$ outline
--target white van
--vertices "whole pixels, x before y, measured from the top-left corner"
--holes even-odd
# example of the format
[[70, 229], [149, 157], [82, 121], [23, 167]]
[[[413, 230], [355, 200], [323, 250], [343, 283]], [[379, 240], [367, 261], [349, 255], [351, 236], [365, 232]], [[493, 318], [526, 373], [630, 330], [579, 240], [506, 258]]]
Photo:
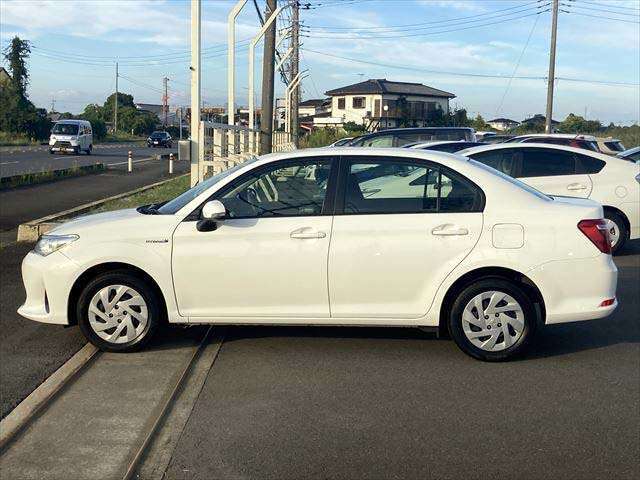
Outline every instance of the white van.
[[56, 122], [51, 131], [49, 143], [49, 150], [51, 154], [55, 153], [68, 152], [79, 154], [85, 152], [90, 155], [93, 147], [92, 127], [89, 121], [81, 120], [73, 120], [69, 119]]

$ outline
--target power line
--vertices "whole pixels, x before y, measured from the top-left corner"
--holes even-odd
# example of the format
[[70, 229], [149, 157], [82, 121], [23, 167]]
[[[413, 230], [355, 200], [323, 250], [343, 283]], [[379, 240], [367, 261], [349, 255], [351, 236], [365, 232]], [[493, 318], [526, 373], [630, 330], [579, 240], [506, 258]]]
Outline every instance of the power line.
[[627, 20], [612, 17], [608, 17], [600, 15], [595, 15], [583, 13], [579, 13], [574, 11], [563, 11], [563, 13], [568, 13], [568, 14], [581, 16], [599, 19], [600, 20], [604, 19], [606, 20], [615, 21], [640, 25], [640, 22], [637, 21]]
[[[614, 3], [605, 4], [594, 2], [584, 0], [580, 0], [580, 3], [597, 6], [627, 10], [638, 12], [640, 12], [640, 8], [629, 7], [617, 5], [612, 4]], [[570, 0], [573, 1], [575, 0]]]
[[381, 36], [377, 35], [369, 36], [342, 36], [310, 35], [306, 34], [305, 36], [311, 38], [322, 38], [338, 40], [352, 39], [356, 40], [373, 39], [377, 40], [401, 38], [414, 37], [418, 37], [436, 35], [445, 33], [449, 33], [490, 26], [522, 19], [548, 12], [550, 9], [545, 9], [534, 13], [487, 23], [458, 28], [426, 33], [415, 33], [396, 35], [387, 35]]

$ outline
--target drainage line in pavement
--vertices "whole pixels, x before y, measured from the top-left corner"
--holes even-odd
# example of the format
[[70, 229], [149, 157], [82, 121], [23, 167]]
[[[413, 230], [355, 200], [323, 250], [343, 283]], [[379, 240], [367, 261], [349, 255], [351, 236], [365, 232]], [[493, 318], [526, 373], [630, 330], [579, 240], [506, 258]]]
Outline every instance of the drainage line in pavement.
[[165, 416], [176, 397], [178, 392], [189, 373], [193, 365], [207, 344], [213, 330], [213, 326], [210, 326], [204, 336], [199, 345], [195, 350], [193, 354], [185, 366], [173, 388], [168, 394], [155, 420], [148, 431], [143, 441], [130, 462], [126, 472], [123, 477], [123, 480], [130, 480], [133, 476], [142, 458], [145, 451], [150, 444], [152, 439]]

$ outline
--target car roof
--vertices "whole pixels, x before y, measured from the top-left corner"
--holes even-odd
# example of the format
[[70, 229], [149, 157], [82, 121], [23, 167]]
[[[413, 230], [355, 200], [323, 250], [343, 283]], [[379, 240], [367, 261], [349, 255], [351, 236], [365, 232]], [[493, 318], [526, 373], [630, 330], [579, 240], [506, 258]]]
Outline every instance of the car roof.
[[55, 124], [74, 124], [89, 123], [89, 122], [85, 120], [73, 119], [65, 119], [55, 122]]
[[401, 133], [413, 133], [429, 131], [448, 130], [461, 130], [474, 132], [474, 129], [470, 127], [413, 127], [409, 128], [396, 128], [381, 130], [361, 135], [356, 138], [360, 138], [379, 135]]
[[472, 143], [479, 143], [475, 142], [466, 140], [433, 140], [435, 141], [420, 142], [411, 145], [409, 148], [414, 149], [418, 149], [427, 146], [432, 146], [449, 144]]
[[617, 157], [625, 157], [633, 154], [639, 151], [640, 151], [640, 146], [636, 146], [638, 147], [631, 148], [617, 154]]
[[560, 134], [556, 133], [552, 134], [538, 133], [540, 134], [530, 134], [522, 135], [514, 137], [514, 139], [525, 138], [531, 138], [535, 137], [540, 138], [559, 138], [574, 139], [592, 141], [596, 141], [596, 137], [591, 135], [575, 134]]
[[510, 148], [523, 149], [540, 148], [566, 151], [594, 157], [606, 161], [611, 161], [614, 157], [598, 152], [563, 145], [539, 143], [499, 143], [473, 147], [457, 152], [457, 154], [465, 156], [471, 154], [493, 150], [498, 150]]
[[600, 142], [620, 142], [620, 140], [616, 138], [610, 137], [595, 137], [596, 140]]

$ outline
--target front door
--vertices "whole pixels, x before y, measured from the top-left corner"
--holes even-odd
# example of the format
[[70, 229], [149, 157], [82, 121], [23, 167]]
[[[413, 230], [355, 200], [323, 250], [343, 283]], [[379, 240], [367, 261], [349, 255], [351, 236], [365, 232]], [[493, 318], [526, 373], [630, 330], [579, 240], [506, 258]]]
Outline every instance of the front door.
[[345, 177], [344, 186], [339, 194], [329, 257], [329, 288], [332, 318], [418, 318], [426, 314], [439, 286], [448, 274], [469, 254], [479, 237], [482, 227], [483, 195], [479, 188], [466, 179], [438, 165], [421, 161], [376, 157], [356, 157], [346, 160], [347, 164], [341, 173]]
[[180, 315], [192, 317], [193, 321], [228, 317], [237, 322], [260, 318], [266, 321], [270, 318], [316, 318], [329, 317], [327, 282], [327, 258], [333, 218], [328, 212], [328, 183], [331, 159], [299, 159], [269, 164], [265, 167], [258, 167], [240, 177], [213, 197], [225, 204], [229, 218], [220, 221], [216, 230], [208, 232], [197, 231], [195, 220], [182, 222], [173, 234], [172, 270]]

